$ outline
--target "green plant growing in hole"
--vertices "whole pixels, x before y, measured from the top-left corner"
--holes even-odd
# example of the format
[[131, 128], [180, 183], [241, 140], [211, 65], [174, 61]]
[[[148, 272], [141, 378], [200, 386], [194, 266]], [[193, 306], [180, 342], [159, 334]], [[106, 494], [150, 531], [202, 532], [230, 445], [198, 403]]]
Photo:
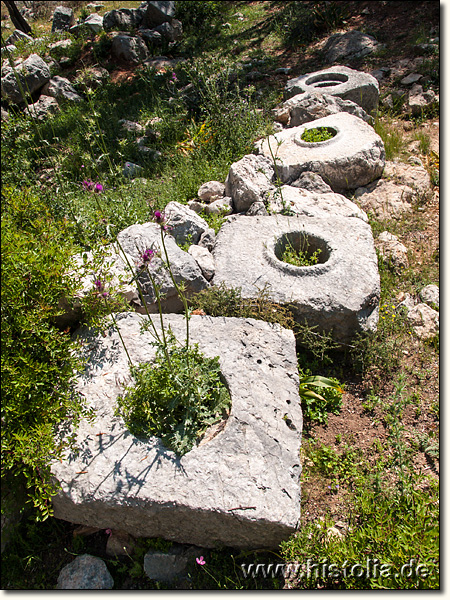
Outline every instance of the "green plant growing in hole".
[[319, 248], [310, 254], [309, 249], [309, 244], [305, 237], [302, 237], [302, 241], [299, 249], [295, 249], [288, 239], [282, 254], [281, 261], [297, 266], [313, 266], [319, 263], [319, 255], [323, 251]]
[[118, 400], [117, 414], [122, 416], [130, 431], [137, 436], [159, 436], [165, 445], [181, 456], [192, 449], [209, 426], [228, 415], [231, 403], [230, 395], [221, 378], [219, 361], [218, 357], [212, 358], [205, 357], [199, 350], [197, 344], [191, 346], [189, 335], [190, 311], [183, 288], [174, 278], [165, 242], [165, 232], [167, 228], [165, 217], [160, 211], [155, 211], [155, 221], [160, 225], [161, 245], [165, 258], [165, 264], [184, 308], [186, 328], [186, 340], [184, 346], [178, 344], [171, 329], [165, 330], [162, 313], [160, 289], [156, 282], [151, 269], [151, 263], [156, 253], [153, 249], [146, 249], [141, 258], [142, 260], [137, 277], [144, 271], [149, 276], [155, 291], [160, 316], [161, 334], [157, 333], [151, 317], [147, 320], [145, 328], [152, 329], [155, 335], [156, 355], [154, 362], [137, 365], [130, 364], [131, 373], [135, 381]]
[[303, 133], [301, 137], [302, 140], [308, 143], [316, 143], [325, 141], [331, 139], [336, 135], [336, 131], [329, 127], [318, 127], [314, 128], [306, 129]]

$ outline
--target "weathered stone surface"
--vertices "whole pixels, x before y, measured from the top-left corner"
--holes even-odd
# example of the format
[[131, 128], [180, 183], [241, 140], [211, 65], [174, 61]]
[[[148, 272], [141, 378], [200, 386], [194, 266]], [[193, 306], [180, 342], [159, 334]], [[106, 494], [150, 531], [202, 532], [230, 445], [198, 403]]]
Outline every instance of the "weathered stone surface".
[[95, 90], [108, 80], [110, 76], [108, 70], [102, 67], [89, 67], [77, 75], [76, 81], [83, 85], [87, 89], [91, 89]]
[[[200, 291], [209, 286], [195, 259], [179, 247], [171, 235], [165, 235], [165, 242], [173, 274], [176, 282], [185, 284], [185, 292], [188, 297], [192, 294]], [[159, 226], [153, 223], [147, 223], [140, 225], [132, 225], [118, 234], [118, 239], [124, 252], [131, 256], [134, 264], [138, 265], [142, 264], [142, 255], [146, 249], [153, 249], [166, 259], [162, 246]], [[182, 310], [183, 306], [178, 296], [174, 285], [167, 269], [163, 267], [163, 260], [156, 256], [151, 262], [152, 274], [157, 285], [161, 286], [162, 307], [165, 312], [176, 312]], [[152, 284], [147, 274], [143, 272], [139, 278], [139, 282], [142, 288], [145, 302], [150, 313], [157, 312], [157, 298]], [[145, 308], [141, 306], [136, 309], [138, 312], [145, 313]]]
[[431, 185], [430, 176], [427, 170], [423, 166], [417, 165], [413, 165], [401, 162], [391, 161], [386, 161], [383, 173], [383, 178], [405, 185], [414, 190], [422, 196], [431, 192]]
[[[263, 156], [247, 155], [240, 160], [232, 164], [225, 182], [225, 194], [232, 198], [236, 212], [246, 212], [254, 202], [261, 201], [276, 187], [271, 183], [274, 175], [273, 162], [271, 159]], [[276, 142], [273, 142], [274, 146], [276, 152]]]
[[1, 89], [2, 97], [6, 98], [11, 102], [20, 104], [23, 100], [19, 85], [16, 79], [16, 74], [25, 94], [32, 94], [44, 86], [50, 79], [50, 71], [43, 59], [36, 54], [32, 54], [17, 67], [15, 72], [9, 67], [3, 70], [4, 74], [1, 79]]
[[377, 80], [370, 74], [354, 70], [344, 66], [336, 66], [295, 78], [288, 81], [284, 90], [284, 97], [287, 99], [299, 94], [306, 92], [313, 93], [322, 93], [333, 96], [337, 96], [344, 100], [348, 100], [352, 101], [363, 108], [366, 113], [371, 114], [377, 109], [379, 96], [379, 85]]
[[[241, 288], [242, 297], [255, 298], [259, 289], [267, 288], [270, 299], [280, 304], [292, 306], [295, 317], [299, 322], [307, 321], [311, 326], [317, 325], [321, 330], [332, 331], [335, 338], [341, 341], [349, 340], [356, 332], [371, 330], [377, 326], [380, 288], [376, 254], [370, 226], [361, 219], [315, 213], [315, 215], [251, 217], [239, 216], [223, 225], [217, 236], [213, 253], [216, 265], [216, 273], [212, 283]], [[297, 267], [280, 261], [287, 236], [294, 246], [306, 235], [311, 252], [320, 247], [319, 264], [307, 267]]]
[[82, 101], [83, 99], [77, 92], [68, 79], [57, 76], [53, 76], [50, 80], [42, 89], [42, 94], [50, 96], [54, 98], [61, 98], [67, 100], [78, 102]]
[[144, 131], [144, 127], [139, 123], [134, 121], [132, 121], [125, 119], [120, 119], [118, 122], [121, 126], [122, 129], [128, 132], [133, 133], [140, 133]]
[[[257, 150], [268, 158], [272, 157], [269, 146], [277, 149], [276, 156], [277, 173], [283, 183], [292, 183], [305, 171], [311, 171], [319, 174], [326, 183], [335, 191], [358, 188], [381, 176], [385, 162], [385, 152], [382, 140], [369, 125], [360, 119], [347, 113], [338, 113], [301, 126], [288, 129], [262, 140], [257, 143]], [[315, 143], [304, 142], [301, 137], [305, 130], [318, 127], [327, 127], [337, 132], [334, 137], [326, 141]]]
[[17, 41], [21, 40], [26, 41], [33, 41], [34, 38], [20, 30], [16, 29], [6, 40], [5, 42], [6, 46], [10, 45], [14, 45]]
[[190, 209], [191, 210], [198, 214], [200, 214], [204, 211], [205, 207], [205, 204], [196, 200], [190, 200], [192, 201], [188, 201], [187, 205]]
[[264, 203], [260, 201], [257, 201], [252, 204], [245, 214], [248, 216], [267, 215], [269, 214]]
[[330, 36], [325, 45], [323, 51], [326, 57], [327, 62], [333, 63], [350, 58], [354, 59], [366, 56], [376, 50], [379, 46], [379, 42], [372, 36], [356, 30], [352, 30], [345, 33], [340, 33]]
[[134, 37], [123, 34], [119, 34], [113, 38], [111, 50], [113, 55], [118, 59], [130, 63], [137, 64], [145, 60], [149, 57], [148, 49], [144, 41], [139, 37]]
[[391, 181], [387, 181], [383, 179], [379, 179], [365, 187], [362, 187], [355, 190], [354, 198], [365, 212], [371, 213], [378, 219], [395, 218], [400, 216], [403, 212], [411, 210], [411, 203], [414, 196], [414, 190], [406, 185], [398, 185]]
[[195, 212], [185, 205], [172, 200], [166, 206], [164, 210], [170, 233], [176, 240], [178, 244], [182, 245], [186, 243], [197, 244], [200, 238], [201, 234], [209, 228], [207, 222]]
[[147, 44], [154, 44], [158, 45], [162, 44], [163, 38], [162, 34], [160, 32], [153, 29], [140, 29], [139, 31], [139, 35], [144, 39]]
[[315, 216], [324, 217], [328, 216], [332, 219], [334, 215], [345, 217], [355, 217], [360, 219], [365, 222], [368, 222], [368, 218], [365, 212], [356, 204], [348, 199], [344, 196], [333, 192], [327, 193], [320, 193], [301, 188], [286, 185], [281, 187], [281, 195], [277, 193], [269, 199], [269, 208], [271, 213], [279, 213], [287, 209], [291, 213], [312, 217]]
[[109, 589], [113, 589], [114, 581], [103, 560], [99, 558], [86, 554], [77, 557], [62, 569], [59, 575], [56, 589], [64, 590]]
[[411, 89], [408, 95], [408, 100], [406, 108], [409, 113], [413, 116], [420, 116], [426, 108], [438, 102], [439, 98], [432, 89], [428, 90], [424, 93], [422, 86], [414, 84]]
[[206, 202], [208, 203], [218, 199], [224, 196], [225, 192], [225, 185], [218, 181], [209, 181], [201, 185], [198, 191], [198, 197], [202, 202]]
[[375, 244], [385, 262], [392, 266], [394, 269], [399, 270], [407, 267], [409, 263], [408, 258], [408, 252], [406, 247], [399, 241], [398, 237], [385, 230], [378, 237]]
[[145, 10], [144, 8], [122, 8], [112, 10], [104, 14], [103, 19], [103, 28], [107, 31], [112, 30], [127, 31], [131, 29], [135, 29], [139, 27], [143, 21]]
[[214, 214], [226, 216], [233, 212], [233, 203], [231, 197], [226, 196], [212, 202], [204, 207], [205, 214]]
[[147, 3], [147, 8], [144, 20], [146, 24], [150, 27], [155, 27], [163, 23], [167, 22], [171, 22], [175, 15], [175, 2], [171, 1], [151, 1]]
[[183, 32], [182, 23], [176, 19], [172, 19], [171, 23], [167, 22], [163, 23], [155, 28], [155, 31], [161, 33], [162, 37], [171, 42], [177, 41], [182, 38]]
[[290, 186], [304, 189], [321, 194], [328, 193], [332, 193], [333, 191], [329, 185], [324, 182], [321, 176], [316, 173], [307, 171], [302, 173], [298, 179], [291, 184]]
[[45, 95], [41, 95], [38, 101], [32, 104], [28, 105], [27, 110], [34, 118], [40, 121], [45, 119], [50, 115], [56, 113], [59, 109], [58, 103], [56, 99]]
[[144, 557], [144, 571], [149, 578], [157, 581], [161, 581], [171, 583], [180, 578], [188, 575], [188, 569], [192, 572], [195, 567], [195, 558], [200, 556], [200, 550], [193, 547], [185, 549], [182, 547], [177, 547], [169, 553], [165, 553], [152, 550], [148, 551]]
[[71, 8], [63, 6], [58, 6], [55, 10], [53, 15], [52, 28], [51, 32], [68, 31], [73, 24], [75, 20], [73, 11]]
[[407, 313], [407, 317], [410, 323], [418, 337], [425, 340], [432, 338], [439, 333], [439, 312], [433, 309], [426, 304], [418, 304]]
[[110, 556], [129, 556], [133, 554], [135, 547], [135, 542], [134, 538], [127, 533], [123, 531], [119, 530], [111, 530], [111, 532], [109, 535], [106, 546], [106, 553]]
[[435, 305], [439, 310], [439, 287], [436, 285], [427, 285], [420, 291], [419, 295], [422, 301], [428, 304]]
[[[117, 397], [123, 393], [123, 384], [130, 380], [128, 360], [115, 328], [108, 328], [103, 337], [83, 327], [77, 335], [89, 360], [76, 386], [96, 412], [95, 423], [83, 421], [77, 431], [80, 452], [52, 464], [52, 472], [63, 488], [53, 499], [56, 518], [103, 528], [119, 528], [134, 536], [157, 537], [205, 547], [224, 545], [243, 548], [274, 548], [297, 529], [300, 513], [299, 458], [302, 424], [294, 333], [278, 326], [251, 319], [221, 318], [192, 315], [190, 322], [190, 338], [206, 356], [219, 356], [220, 366], [232, 398], [232, 409], [224, 427], [216, 436], [179, 458], [156, 438], [138, 439], [129, 433], [120, 417], [113, 416]], [[150, 332], [140, 330], [145, 318], [133, 312], [115, 316], [133, 364], [153, 360], [155, 353]], [[184, 316], [167, 314], [165, 321], [180, 342], [186, 335]], [[159, 329], [159, 317], [152, 316], [155, 327]]]
[[215, 271], [215, 267], [213, 255], [211, 253], [208, 249], [202, 246], [196, 245], [191, 245], [188, 250], [188, 253], [193, 256], [200, 268], [205, 279], [209, 281], [213, 278]]
[[127, 161], [126, 161], [123, 168], [123, 174], [125, 177], [132, 178], [136, 177], [142, 172], [143, 168], [141, 165]]
[[360, 118], [369, 124], [374, 120], [357, 104], [350, 100], [344, 100], [338, 96], [317, 92], [305, 92], [290, 98], [284, 102], [283, 107], [289, 112], [288, 126], [294, 127], [334, 114], [342, 112], [346, 112]]
[[201, 236], [199, 241], [198, 244], [199, 245], [206, 248], [211, 252], [215, 244], [216, 236], [214, 229], [210, 228], [208, 228]]
[[93, 14], [92, 14], [83, 21], [83, 25], [87, 26], [90, 29], [95, 33], [98, 33], [103, 30], [103, 17], [96, 13], [95, 13]]

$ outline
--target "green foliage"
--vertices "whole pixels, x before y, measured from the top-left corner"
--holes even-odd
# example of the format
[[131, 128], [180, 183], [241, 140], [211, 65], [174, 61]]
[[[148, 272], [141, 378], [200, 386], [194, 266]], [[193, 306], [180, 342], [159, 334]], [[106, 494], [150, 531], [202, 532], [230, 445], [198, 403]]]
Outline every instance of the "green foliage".
[[329, 32], [341, 26], [347, 15], [347, 9], [344, 2], [316, 2], [310, 3], [302, 2], [291, 1], [287, 2], [280, 2], [281, 7], [281, 11], [277, 19], [286, 44], [288, 46], [306, 45], [319, 37], [319, 36]]
[[64, 446], [55, 440], [55, 428], [63, 421], [70, 418], [76, 423], [83, 413], [81, 399], [71, 392], [71, 383], [77, 363], [73, 355], [70, 337], [59, 331], [52, 324], [60, 313], [58, 306], [63, 295], [69, 298], [75, 291], [73, 283], [67, 275], [74, 250], [70, 243], [70, 229], [65, 221], [53, 222], [47, 209], [38, 198], [27, 192], [20, 193], [4, 190], [1, 231], [2, 281], [1, 311], [2, 353], [2, 479], [18, 485], [25, 484], [32, 502], [40, 509], [43, 519], [51, 513], [50, 498], [57, 491], [48, 470], [50, 461], [60, 456]]
[[140, 365], [131, 370], [136, 384], [127, 389], [127, 393], [118, 400], [118, 414], [122, 415], [130, 431], [138, 437], [156, 436], [161, 438], [165, 445], [180, 455], [186, 454], [196, 444], [207, 428], [221, 418], [225, 417], [230, 408], [231, 400], [227, 389], [221, 380], [218, 358], [207, 358], [200, 353], [197, 345], [179, 348], [173, 338], [167, 348], [171, 364], [166, 361], [166, 357], [159, 348], [154, 363]]
[[342, 396], [344, 391], [337, 378], [327, 378], [319, 376], [313, 376], [301, 374], [299, 392], [302, 403], [303, 413], [306, 419], [311, 422], [328, 423], [328, 413], [339, 414], [342, 406]]
[[336, 131], [329, 127], [316, 127], [314, 128], [306, 129], [303, 133], [301, 137], [302, 140], [309, 143], [316, 143], [325, 141], [332, 138], [336, 135]]
[[296, 266], [313, 266], [319, 263], [319, 255], [321, 252], [320, 248], [311, 253], [308, 248], [309, 244], [306, 242], [302, 243], [298, 249], [294, 248], [290, 241], [288, 240], [281, 258], [282, 261]]
[[260, 290], [256, 298], [250, 299], [242, 297], [241, 288], [229, 288], [223, 283], [218, 286], [213, 286], [200, 292], [191, 298], [190, 303], [193, 309], [198, 309], [203, 311], [212, 316], [222, 316], [231, 317], [252, 318], [274, 323], [278, 323], [285, 328], [292, 329], [295, 325], [292, 315], [288, 307], [281, 306], [271, 301], [267, 289]]
[[338, 453], [333, 447], [327, 445], [310, 443], [306, 445], [306, 451], [308, 458], [313, 462], [312, 472], [317, 472], [328, 478], [332, 478], [333, 482], [329, 489], [339, 489], [340, 485], [356, 482], [361, 476], [364, 465], [362, 453], [360, 449], [345, 443]]
[[378, 115], [375, 120], [374, 129], [377, 134], [381, 137], [385, 148], [386, 160], [391, 160], [400, 155], [404, 148], [404, 142], [402, 132], [400, 128], [392, 123], [392, 119], [389, 117], [382, 118]]
[[224, 13], [224, 2], [218, 1], [191, 1], [187, 3], [183, 1], [178, 1], [175, 3], [177, 19], [182, 21], [184, 31], [188, 34], [198, 33], [200, 31], [204, 31], [206, 27], [211, 27], [215, 25]]

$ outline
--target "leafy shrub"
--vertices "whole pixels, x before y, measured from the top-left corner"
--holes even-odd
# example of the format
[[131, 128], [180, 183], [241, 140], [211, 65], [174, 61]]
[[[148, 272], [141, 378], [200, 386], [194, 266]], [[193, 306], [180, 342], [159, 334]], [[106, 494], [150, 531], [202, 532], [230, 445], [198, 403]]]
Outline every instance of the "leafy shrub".
[[318, 376], [312, 376], [301, 373], [300, 382], [300, 393], [302, 404], [303, 414], [307, 420], [326, 424], [328, 421], [328, 413], [339, 414], [342, 406], [343, 389], [337, 378], [326, 378]]
[[59, 314], [58, 303], [63, 295], [70, 296], [74, 292], [73, 285], [66, 274], [70, 266], [70, 258], [73, 252], [70, 242], [70, 230], [65, 221], [56, 223], [51, 219], [48, 211], [38, 198], [26, 192], [20, 193], [4, 190], [1, 231], [2, 282], [1, 313], [2, 382], [3, 386], [1, 415], [2, 423], [1, 438], [2, 482], [9, 481], [8, 485], [26, 485], [31, 500], [41, 511], [44, 518], [51, 513], [50, 498], [57, 491], [50, 477], [49, 462], [60, 457], [64, 446], [55, 441], [55, 427], [64, 420], [70, 419], [76, 423], [84, 412], [81, 400], [71, 392], [71, 384], [77, 363], [73, 355], [70, 337], [53, 326], [52, 321]]
[[191, 1], [187, 3], [183, 1], [178, 1], [175, 3], [176, 11], [176, 16], [183, 24], [184, 31], [188, 34], [202, 32], [202, 38], [204, 35], [205, 27], [209, 27], [220, 19], [224, 12], [224, 2], [207, 0], [205, 1]]
[[199, 352], [197, 345], [179, 348], [173, 338], [166, 348], [170, 358], [170, 365], [164, 353], [159, 348], [154, 363], [142, 364], [132, 369], [135, 385], [128, 388], [127, 393], [118, 399], [117, 413], [122, 415], [130, 431], [138, 437], [156, 436], [161, 438], [165, 445], [179, 455], [183, 455], [191, 449], [208, 427], [227, 414], [231, 404], [229, 392], [221, 380], [218, 358], [207, 358]]

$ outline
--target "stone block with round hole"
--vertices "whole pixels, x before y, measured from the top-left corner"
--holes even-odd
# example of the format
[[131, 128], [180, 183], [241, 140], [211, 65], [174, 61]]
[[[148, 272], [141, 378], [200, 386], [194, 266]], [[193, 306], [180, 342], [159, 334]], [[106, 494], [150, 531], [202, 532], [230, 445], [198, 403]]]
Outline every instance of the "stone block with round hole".
[[[62, 488], [53, 499], [55, 517], [68, 521], [104, 529], [119, 529], [137, 537], [159, 537], [177, 542], [205, 547], [228, 546], [239, 548], [276, 548], [296, 531], [300, 517], [300, 458], [302, 422], [294, 332], [259, 320], [192, 315], [190, 321], [190, 339], [208, 357], [218, 356], [221, 373], [230, 393], [232, 404], [228, 418], [211, 427], [199, 444], [181, 457], [165, 447], [157, 437], [139, 438], [130, 433], [122, 418], [116, 415], [117, 398], [132, 381], [125, 346], [133, 364], [153, 361], [156, 350], [151, 332], [141, 329], [147, 318], [133, 312], [115, 315], [121, 338], [112, 323], [101, 332], [83, 326], [76, 334], [82, 354], [86, 358], [85, 369], [78, 377], [76, 390], [83, 395], [94, 412], [93, 422], [82, 420], [76, 431], [77, 453], [68, 450], [62, 461], [53, 461], [52, 472]], [[184, 343], [186, 335], [184, 315], [164, 315], [165, 328], [170, 328], [179, 342]], [[74, 432], [70, 422], [59, 434], [68, 436]], [[151, 319], [160, 333], [159, 316], [151, 315]]]
[[344, 100], [351, 100], [360, 106], [369, 114], [373, 114], [376, 110], [378, 106], [379, 96], [379, 84], [375, 77], [367, 73], [362, 72], [343, 66], [335, 66], [323, 70], [311, 73], [289, 80], [286, 85], [284, 91], [284, 98], [287, 99], [304, 92], [310, 92], [321, 93], [340, 97]]
[[[243, 298], [256, 298], [262, 289], [266, 290], [269, 298], [278, 304], [291, 306], [296, 320], [303, 325], [305, 321], [311, 326], [317, 326], [319, 330], [331, 332], [334, 338], [344, 342], [350, 339], [357, 333], [377, 329], [380, 286], [376, 252], [370, 226], [358, 217], [331, 216], [327, 213], [323, 215], [267, 216], [248, 217], [238, 216], [223, 225], [217, 236], [214, 252], [216, 268], [213, 284], [241, 289]], [[288, 245], [297, 250], [301, 249], [311, 256], [318, 250], [318, 263], [312, 266], [296, 266], [285, 261], [284, 251]]]
[[[256, 147], [257, 151], [269, 158], [275, 157], [276, 172], [282, 183], [291, 184], [304, 172], [311, 171], [319, 174], [326, 183], [336, 192], [358, 188], [382, 176], [385, 163], [385, 151], [383, 141], [372, 127], [357, 117], [346, 113], [338, 113], [295, 127], [284, 130], [257, 142]], [[325, 141], [309, 142], [303, 139], [305, 132], [323, 129], [327, 131], [333, 136]]]

